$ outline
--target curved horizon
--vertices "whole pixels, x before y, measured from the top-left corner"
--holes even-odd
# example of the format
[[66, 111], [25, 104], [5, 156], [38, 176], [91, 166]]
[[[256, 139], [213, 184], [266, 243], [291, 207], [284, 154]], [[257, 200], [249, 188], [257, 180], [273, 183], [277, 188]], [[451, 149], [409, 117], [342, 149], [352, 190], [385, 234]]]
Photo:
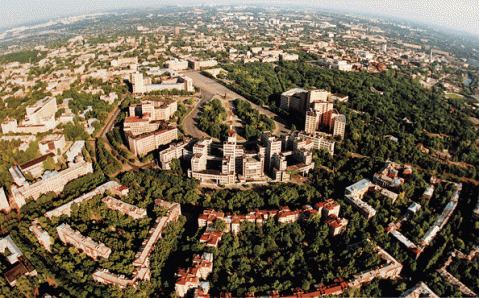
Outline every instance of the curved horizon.
[[414, 22], [419, 22], [426, 25], [439, 26], [445, 29], [450, 29], [479, 36], [479, 5], [470, 0], [460, 0], [453, 2], [441, 0], [437, 1], [426, 0], [421, 2], [410, 0], [358, 0], [354, 1], [346, 0], [295, 1], [281, 0], [268, 1], [236, 0], [225, 0], [212, 2], [207, 0], [191, 0], [183, 1], [180, 5], [163, 0], [144, 0], [141, 4], [135, 3], [130, 0], [93, 0], [88, 3], [77, 0], [4, 0], [0, 7], [0, 28], [6, 29], [59, 18], [94, 13], [107, 12], [122, 9], [136, 9], [159, 8], [163, 5], [184, 6], [207, 5], [244, 5], [261, 6], [266, 4], [283, 6], [287, 5], [302, 6], [321, 9], [380, 16], [388, 18], [392, 17]]

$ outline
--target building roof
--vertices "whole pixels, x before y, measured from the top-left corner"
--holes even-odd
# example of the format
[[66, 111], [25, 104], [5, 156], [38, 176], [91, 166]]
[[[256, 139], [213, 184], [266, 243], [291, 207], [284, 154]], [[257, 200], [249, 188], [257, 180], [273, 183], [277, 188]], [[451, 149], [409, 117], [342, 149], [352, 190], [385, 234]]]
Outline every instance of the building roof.
[[56, 155], [53, 153], [49, 153], [47, 154], [42, 156], [35, 159], [29, 161], [25, 163], [20, 165], [19, 167], [23, 170], [30, 168], [30, 167], [40, 163], [42, 163], [49, 157], [53, 157]]

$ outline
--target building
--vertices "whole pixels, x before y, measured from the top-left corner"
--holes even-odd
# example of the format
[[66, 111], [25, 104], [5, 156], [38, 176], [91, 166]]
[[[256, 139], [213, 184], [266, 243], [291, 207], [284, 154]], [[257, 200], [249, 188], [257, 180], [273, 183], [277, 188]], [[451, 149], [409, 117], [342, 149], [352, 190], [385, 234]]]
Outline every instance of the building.
[[33, 178], [37, 178], [41, 177], [45, 169], [44, 168], [44, 162], [49, 158], [54, 158], [56, 154], [52, 153], [47, 154], [40, 157], [29, 161], [25, 163], [18, 166], [23, 175], [27, 174], [31, 176]]
[[144, 78], [144, 74], [138, 72], [131, 75], [131, 81], [133, 88], [133, 93], [137, 94], [141, 94], [148, 93], [156, 91], [172, 91], [174, 90], [179, 91], [190, 92], [194, 92], [193, 82], [191, 78], [183, 75], [164, 79], [159, 83], [153, 84], [151, 78]]
[[164, 63], [164, 67], [165, 67], [171, 70], [177, 71], [184, 70], [188, 69], [189, 63], [187, 60], [183, 60], [173, 59], [174, 60], [169, 60]]
[[48, 135], [43, 138], [42, 139], [39, 143], [39, 150], [42, 155], [45, 155], [49, 153], [53, 153], [56, 154], [64, 149], [66, 144], [65, 141], [65, 136], [62, 134], [51, 134], [53, 135]]
[[346, 118], [344, 115], [340, 114], [335, 114], [333, 117], [333, 136], [338, 136], [342, 139], [344, 139], [345, 132], [346, 126]]
[[129, 204], [117, 199], [110, 196], [109, 196], [102, 198], [102, 201], [109, 209], [114, 210], [131, 217], [134, 219], [141, 219], [146, 217], [147, 215], [146, 209], [140, 208], [136, 206]]
[[76, 163], [70, 164], [68, 168], [59, 172], [51, 172], [44, 174], [41, 180], [31, 184], [25, 183], [21, 186], [12, 185], [12, 197], [18, 208], [20, 208], [26, 204], [26, 200], [29, 199], [37, 200], [40, 196], [49, 192], [53, 192], [57, 194], [63, 191], [64, 186], [69, 182], [79, 177], [93, 172], [92, 163], [86, 162], [82, 160], [82, 161]]
[[178, 137], [178, 129], [175, 127], [166, 126], [155, 131], [142, 134], [139, 135], [127, 134], [127, 136], [129, 147], [132, 153], [138, 156], [143, 156], [159, 148], [159, 146], [168, 144], [177, 139]]
[[71, 212], [71, 206], [74, 204], [80, 204], [89, 200], [98, 195], [102, 195], [107, 192], [108, 192], [114, 195], [120, 196], [124, 196], [128, 194], [129, 190], [127, 187], [122, 185], [115, 181], [109, 181], [97, 187], [93, 190], [89, 192], [84, 194], [79, 197], [45, 213], [45, 216], [50, 219], [54, 217], [59, 217], [63, 215], [70, 216]]
[[145, 239], [133, 262], [135, 268], [132, 276], [128, 278], [123, 275], [118, 275], [110, 272], [106, 269], [98, 269], [92, 274], [92, 278], [97, 282], [109, 285], [114, 285], [123, 288], [130, 286], [137, 286], [138, 281], [149, 280], [151, 276], [149, 257], [154, 249], [157, 242], [161, 237], [162, 233], [168, 224], [173, 221], [176, 221], [181, 214], [181, 206], [177, 203], [172, 203], [161, 200], [156, 200], [155, 203], [166, 210], [166, 215], [156, 219], [155, 225], [153, 227], [148, 233], [149, 237]]
[[202, 243], [204, 243], [209, 247], [217, 248], [220, 241], [221, 241], [222, 235], [223, 233], [219, 231], [205, 231], [200, 238], [199, 242]]
[[51, 252], [51, 245], [53, 244], [53, 240], [50, 236], [47, 231], [43, 230], [43, 228], [42, 228], [37, 220], [34, 220], [29, 228], [29, 229], [35, 236], [41, 245], [49, 252]]
[[111, 61], [111, 66], [114, 67], [122, 68], [125, 67], [130, 67], [130, 65], [137, 65], [138, 63], [138, 57], [123, 57]]
[[6, 195], [3, 187], [1, 187], [0, 190], [0, 211], [2, 211], [6, 213], [10, 212], [11, 208]]
[[192, 267], [185, 270], [184, 269], [180, 269], [177, 274], [177, 280], [175, 284], [175, 292], [178, 297], [184, 297], [191, 290], [200, 287], [201, 293], [207, 293], [209, 289], [209, 285], [205, 285], [200, 282], [200, 280], [206, 280], [213, 270], [213, 254], [204, 252], [202, 255], [197, 255], [193, 256]]
[[62, 242], [66, 244], [69, 244], [82, 251], [91, 258], [95, 260], [99, 257], [103, 258], [108, 259], [111, 253], [111, 249], [107, 247], [102, 243], [98, 243], [94, 241], [90, 238], [84, 236], [78, 231], [73, 230], [68, 224], [62, 224], [56, 228], [59, 237]]
[[24, 255], [23, 254], [22, 252], [17, 246], [11, 237], [12, 236], [7, 236], [0, 239], [0, 253], [4, 255], [10, 264], [13, 264], [19, 261], [19, 258]]
[[422, 298], [420, 297], [427, 298], [439, 298], [439, 296], [432, 291], [424, 282], [419, 282], [413, 287], [409, 289], [402, 293], [399, 297], [404, 298]]
[[129, 116], [131, 117], [138, 116], [142, 117], [146, 113], [151, 121], [167, 121], [171, 119], [176, 111], [178, 106], [176, 100], [165, 98], [160, 98], [150, 97], [150, 99], [144, 100], [138, 105], [133, 105], [129, 107]]
[[330, 235], [334, 237], [340, 234], [346, 229], [348, 222], [348, 220], [344, 218], [340, 218], [334, 214], [329, 216], [325, 219], [325, 223], [328, 225], [329, 229]]
[[162, 169], [167, 170], [171, 169], [170, 165], [173, 160], [175, 159], [179, 159], [184, 157], [186, 153], [184, 151], [186, 146], [190, 144], [190, 140], [186, 140], [175, 144], [170, 144], [168, 148], [165, 149], [160, 151], [159, 154], [160, 165]]
[[283, 61], [297, 61], [299, 59], [299, 55], [297, 54], [281, 53], [279, 56], [280, 60]]
[[217, 61], [213, 59], [207, 60], [201, 60], [189, 59], [188, 62], [189, 69], [190, 68], [194, 70], [199, 70], [203, 68], [209, 68], [214, 67], [218, 65], [218, 63]]
[[313, 137], [317, 138], [317, 132], [323, 131], [331, 137], [337, 136], [342, 139], [344, 138], [346, 126], [346, 117], [343, 115], [338, 113], [334, 108], [334, 102], [339, 100], [344, 100], [344, 95], [335, 95], [325, 90], [321, 89], [306, 90], [299, 88], [295, 88], [282, 93], [281, 95], [280, 108], [294, 114], [304, 117], [304, 132], [308, 135], [316, 135]]
[[3, 134], [12, 133], [19, 133], [36, 134], [46, 132], [55, 128], [57, 124], [55, 119], [55, 115], [58, 109], [55, 97], [46, 97], [33, 105], [26, 108], [26, 114], [23, 121], [19, 124], [16, 119], [6, 119], [4, 123], [1, 124]]
[[372, 182], [367, 179], [363, 179], [347, 187], [345, 191], [345, 198], [350, 202], [357, 208], [358, 208], [361, 213], [369, 219], [376, 214], [376, 210], [371, 206], [362, 200], [363, 196], [369, 191], [370, 187], [374, 187], [373, 186]]
[[9, 235], [0, 239], [0, 253], [4, 255], [10, 265], [13, 265], [4, 274], [5, 279], [12, 287], [16, 285], [17, 279], [24, 275], [29, 276], [34, 276], [38, 274], [32, 265], [26, 258]]
[[85, 141], [83, 140], [78, 140], [73, 143], [65, 154], [67, 159], [68, 163], [73, 163], [78, 157], [82, 156], [82, 152], [85, 145]]
[[340, 206], [335, 200], [331, 199], [327, 199], [326, 201], [320, 202], [315, 205], [316, 209], [320, 212], [322, 216], [326, 218], [331, 216], [333, 215], [337, 217], [338, 215], [339, 217]]

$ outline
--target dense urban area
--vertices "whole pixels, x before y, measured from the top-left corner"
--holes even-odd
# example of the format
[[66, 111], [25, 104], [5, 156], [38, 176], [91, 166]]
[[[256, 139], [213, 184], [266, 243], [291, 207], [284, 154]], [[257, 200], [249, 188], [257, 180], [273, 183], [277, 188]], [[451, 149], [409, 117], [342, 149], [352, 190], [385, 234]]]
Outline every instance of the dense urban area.
[[327, 13], [314, 10], [219, 6], [124, 11], [78, 16], [5, 30], [0, 37], [0, 297], [314, 297], [331, 296], [402, 297], [479, 296], [479, 39], [395, 20]]

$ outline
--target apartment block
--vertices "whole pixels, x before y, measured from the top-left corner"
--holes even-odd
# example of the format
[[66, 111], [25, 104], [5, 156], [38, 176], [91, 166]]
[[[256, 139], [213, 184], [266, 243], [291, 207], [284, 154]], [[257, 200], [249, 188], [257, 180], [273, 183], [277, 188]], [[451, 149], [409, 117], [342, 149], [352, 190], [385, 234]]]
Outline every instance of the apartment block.
[[6, 119], [4, 123], [1, 124], [3, 134], [10, 133], [21, 133], [36, 134], [46, 132], [56, 127], [55, 113], [56, 113], [58, 109], [55, 97], [46, 97], [33, 105], [26, 108], [26, 114], [23, 121], [19, 124], [16, 119]]
[[167, 79], [163, 79], [160, 83], [152, 83], [151, 78], [144, 78], [144, 74], [138, 72], [133, 74], [131, 80], [133, 87], [133, 93], [137, 94], [141, 94], [148, 93], [156, 91], [173, 91], [173, 90], [189, 92], [194, 92], [193, 82], [192, 79], [186, 76], [182, 75], [176, 77], [172, 77]]
[[129, 106], [129, 117], [138, 116], [144, 116], [146, 113], [151, 121], [167, 121], [171, 119], [176, 111], [178, 106], [176, 100], [165, 98], [151, 98], [153, 99], [142, 100], [141, 104]]
[[183, 60], [173, 59], [174, 60], [169, 60], [164, 63], [164, 67], [165, 67], [171, 70], [177, 71], [184, 70], [188, 69], [189, 63], [187, 60]]
[[109, 209], [114, 210], [131, 217], [134, 219], [141, 219], [146, 217], [147, 215], [146, 209], [140, 208], [136, 206], [129, 204], [117, 199], [110, 196], [109, 196], [102, 198], [102, 201]]
[[38, 221], [34, 220], [29, 228], [29, 229], [35, 236], [39, 242], [47, 251], [51, 252], [51, 246], [53, 243], [53, 238], [49, 235], [47, 231], [43, 230]]
[[68, 224], [62, 224], [56, 228], [59, 237], [62, 242], [66, 244], [69, 244], [82, 251], [91, 258], [95, 260], [99, 257], [108, 259], [111, 253], [111, 249], [106, 246], [102, 243], [98, 243], [94, 241], [90, 238], [84, 236], [78, 231], [73, 230]]
[[169, 147], [159, 152], [160, 165], [162, 169], [167, 170], [169, 170], [171, 161], [175, 159], [179, 159], [185, 156], [186, 153], [184, 151], [186, 146], [190, 144], [190, 140], [186, 140], [180, 142], [176, 144], [170, 144]]
[[93, 172], [92, 163], [83, 161], [81, 161], [76, 163], [70, 164], [68, 168], [59, 172], [52, 172], [47, 175], [44, 175], [41, 180], [31, 184], [25, 183], [21, 186], [12, 186], [12, 197], [18, 208], [19, 208], [26, 204], [26, 200], [30, 198], [34, 200], [38, 199], [43, 194], [50, 192], [58, 193], [62, 192], [65, 185], [69, 182], [79, 177]]
[[178, 129], [175, 127], [164, 127], [152, 132], [150, 132], [138, 135], [127, 134], [127, 137], [130, 150], [135, 154], [139, 156], [145, 155], [159, 148], [159, 146], [168, 144], [177, 139], [178, 137]]

